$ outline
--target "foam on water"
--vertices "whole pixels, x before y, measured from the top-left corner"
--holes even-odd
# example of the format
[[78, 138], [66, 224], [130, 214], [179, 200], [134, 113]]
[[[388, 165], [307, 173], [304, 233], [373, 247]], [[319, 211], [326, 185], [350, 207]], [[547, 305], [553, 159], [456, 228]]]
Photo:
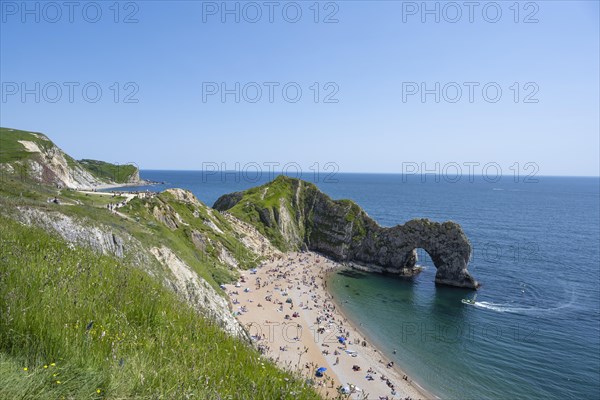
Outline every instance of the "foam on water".
[[572, 306], [572, 304], [568, 303], [560, 306], [551, 308], [529, 307], [516, 307], [510, 304], [502, 304], [487, 302], [476, 302], [472, 305], [480, 308], [499, 312], [503, 312], [534, 315], [558, 311]]

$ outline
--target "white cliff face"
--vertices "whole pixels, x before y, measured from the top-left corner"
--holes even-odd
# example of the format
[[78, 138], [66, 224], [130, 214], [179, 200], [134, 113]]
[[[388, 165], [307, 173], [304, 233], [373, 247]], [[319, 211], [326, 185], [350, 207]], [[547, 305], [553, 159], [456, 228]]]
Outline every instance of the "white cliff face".
[[167, 247], [163, 246], [159, 248], [155, 247], [149, 250], [156, 258], [159, 262], [169, 269], [173, 276], [171, 282], [175, 291], [189, 303], [206, 315], [221, 323], [223, 329], [234, 336], [245, 337], [245, 332], [237, 320], [230, 311], [227, 301], [222, 297], [201, 277], [194, 271], [182, 260]]
[[292, 243], [296, 246], [299, 246], [302, 242], [302, 237], [300, 232], [301, 228], [294, 217], [289, 213], [287, 205], [286, 207], [287, 200], [281, 197], [279, 206], [278, 219], [279, 226], [281, 233], [285, 239], [287, 243]]
[[263, 235], [252, 225], [236, 218], [230, 214], [226, 213], [222, 213], [222, 214], [232, 226], [233, 230], [238, 233], [237, 239], [247, 248], [262, 258], [279, 257], [284, 254], [280, 251]]
[[190, 191], [182, 189], [176, 188], [166, 189], [165, 192], [170, 194], [178, 201], [185, 203], [191, 204], [199, 207], [204, 206]]
[[89, 172], [77, 164], [68, 162], [64, 152], [49, 142], [49, 147], [45, 149], [40, 148], [38, 144], [32, 141], [20, 140], [18, 142], [23, 145], [26, 151], [34, 154], [37, 156], [26, 161], [28, 165], [28, 173], [34, 179], [46, 183], [51, 183], [69, 188], [91, 188], [106, 182], [100, 180], [95, 177]]
[[[55, 233], [72, 245], [89, 247], [103, 254], [122, 258], [129, 256], [134, 260], [134, 264], [142, 268], [152, 276], [159, 276], [152, 266], [152, 257], [169, 273], [165, 283], [194, 308], [202, 314], [210, 317], [219, 322], [227, 332], [241, 338], [245, 338], [245, 332], [233, 315], [226, 300], [188, 265], [170, 249], [166, 246], [146, 248], [138, 240], [123, 232], [115, 233], [110, 227], [94, 223], [85, 219], [75, 218], [58, 212], [48, 211], [27, 207], [17, 207], [18, 212], [15, 216], [18, 221], [27, 225], [36, 226]], [[232, 256], [232, 262], [237, 263]]]
[[[110, 176], [101, 176], [95, 172], [97, 168], [75, 160], [67, 155], [45, 135], [37, 133], [4, 128], [0, 128], [3, 142], [15, 145], [16, 151], [13, 158], [0, 164], [0, 172], [11, 174], [18, 174], [21, 178], [27, 177], [41, 183], [70, 188], [90, 189], [116, 184]], [[133, 168], [131, 174], [128, 178], [128, 184], [135, 184], [140, 183], [139, 170]], [[101, 163], [109, 171], [119, 167], [108, 163]], [[89, 162], [94, 160], [84, 160]]]
[[111, 229], [107, 227], [99, 225], [93, 225], [86, 221], [77, 219], [58, 212], [47, 212], [34, 208], [22, 207], [18, 207], [19, 212], [16, 216], [17, 220], [27, 225], [34, 225], [56, 233], [66, 241], [75, 245], [86, 246], [106, 255], [111, 255], [120, 258], [124, 257], [126, 247], [133, 247], [142, 248], [141, 243], [129, 235], [117, 234], [113, 233]]

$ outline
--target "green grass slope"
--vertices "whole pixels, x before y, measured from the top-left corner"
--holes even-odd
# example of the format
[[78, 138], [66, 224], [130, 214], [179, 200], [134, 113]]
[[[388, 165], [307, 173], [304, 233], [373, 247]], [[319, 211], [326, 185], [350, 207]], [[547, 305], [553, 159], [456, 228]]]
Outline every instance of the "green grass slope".
[[19, 142], [21, 140], [34, 142], [42, 149], [48, 149], [54, 145], [49, 139], [42, 134], [15, 129], [0, 127], [0, 163], [6, 163], [28, 159], [33, 156], [33, 153], [26, 151], [25, 147]]
[[[217, 212], [213, 212], [209, 216], [209, 208], [203, 204], [199, 206], [178, 201], [166, 191], [150, 199], [135, 199], [119, 211], [137, 221], [138, 226], [128, 230], [144, 243], [154, 246], [165, 244], [173, 250], [201, 276], [217, 289], [219, 284], [232, 282], [239, 276], [238, 271], [221, 262], [218, 257], [219, 248], [224, 248], [236, 259], [240, 269], [248, 269], [256, 266], [263, 260], [258, 258], [238, 241], [238, 235], [227, 220]], [[152, 213], [154, 209], [159, 209], [165, 219], [169, 219], [177, 223], [177, 228], [169, 228]], [[199, 248], [193, 243], [192, 236], [194, 232], [199, 233], [205, 239], [206, 243], [203, 248]], [[215, 224], [222, 232], [217, 232], [208, 226], [205, 221], [216, 221]], [[175, 214], [179, 216], [181, 222], [177, 221]]]
[[[227, 211], [237, 218], [249, 223], [255, 227], [264, 235], [270, 239], [273, 244], [283, 251], [296, 250], [295, 246], [284, 237], [277, 220], [280, 213], [281, 204], [286, 208], [289, 214], [294, 217], [296, 224], [298, 220], [298, 212], [302, 211], [303, 205], [300, 199], [300, 204], [296, 203], [295, 195], [299, 184], [304, 185], [301, 195], [313, 190], [318, 190], [315, 186], [309, 183], [290, 178], [280, 175], [272, 181], [261, 186], [249, 189], [245, 191], [223, 196], [213, 205], [217, 210]], [[229, 197], [235, 198], [236, 203], [230, 206], [220, 205]], [[301, 235], [303, 228], [297, 224], [297, 228]]]
[[[0, 164], [8, 163], [14, 166], [18, 175], [27, 175], [26, 165], [22, 162], [32, 158], [37, 157], [42, 164], [46, 161], [37, 153], [27, 151], [24, 145], [18, 141], [28, 141], [33, 142], [43, 151], [49, 151], [58, 148], [50, 139], [43, 134], [4, 127], [0, 127]], [[64, 154], [67, 163], [70, 168], [81, 168], [87, 171], [99, 181], [109, 183], [123, 183], [136, 182], [139, 178], [139, 172], [136, 166], [127, 164], [123, 165], [113, 164], [101, 161], [91, 160], [86, 159], [77, 161], [68, 155]]]
[[202, 317], [143, 271], [111, 257], [99, 255], [87, 249], [71, 246], [39, 229], [26, 227], [0, 215], [0, 399], [318, 399], [318, 395], [296, 378], [278, 369], [245, 343], [229, 337], [214, 323]]
[[[351, 226], [353, 240], [357, 242], [363, 239], [366, 233], [365, 226], [366, 213], [354, 202], [346, 199], [334, 200], [319, 190], [317, 186], [311, 183], [279, 174], [274, 180], [259, 187], [252, 188], [245, 191], [222, 196], [215, 203], [214, 207], [221, 211], [226, 211], [238, 218], [251, 224], [272, 241], [279, 249], [284, 251], [296, 249], [303, 244], [318, 243], [329, 243], [333, 246], [341, 245], [332, 232], [344, 228], [347, 223]], [[283, 205], [291, 217], [291, 222], [298, 233], [301, 241], [290, 243], [289, 238], [284, 235], [280, 216]], [[319, 223], [314, 222], [315, 212], [318, 213]]]
[[119, 165], [95, 160], [84, 159], [79, 161], [79, 164], [97, 178], [101, 180], [109, 180], [116, 183], [127, 183], [131, 181], [133, 177], [137, 177], [138, 170], [135, 166], [127, 164], [123, 165]]
[[[5, 176], [0, 188], [0, 206], [5, 215], [18, 214], [17, 207], [30, 207], [46, 212], [56, 212], [79, 219], [89, 226], [98, 225], [109, 226], [116, 235], [130, 235], [137, 239], [148, 249], [165, 245], [171, 249], [197, 273], [219, 292], [219, 284], [230, 283], [239, 277], [239, 270], [223, 263], [218, 256], [223, 248], [237, 260], [239, 269], [248, 269], [256, 266], [263, 260], [240, 243], [240, 235], [223, 216], [201, 203], [195, 205], [179, 201], [166, 191], [154, 197], [146, 199], [134, 199], [126, 206], [119, 209], [119, 214], [115, 214], [107, 210], [106, 204], [119, 202], [123, 197], [114, 197], [101, 194], [90, 194], [67, 190], [59, 190], [30, 181]], [[155, 208], [161, 211], [165, 219], [176, 221], [178, 226], [170, 229], [152, 213]], [[202, 249], [195, 245], [192, 238], [194, 233], [206, 239], [206, 244]], [[55, 197], [60, 201], [60, 205], [48, 203], [46, 199]], [[205, 221], [213, 221], [220, 231], [215, 231]], [[176, 220], [176, 212], [181, 221]]]

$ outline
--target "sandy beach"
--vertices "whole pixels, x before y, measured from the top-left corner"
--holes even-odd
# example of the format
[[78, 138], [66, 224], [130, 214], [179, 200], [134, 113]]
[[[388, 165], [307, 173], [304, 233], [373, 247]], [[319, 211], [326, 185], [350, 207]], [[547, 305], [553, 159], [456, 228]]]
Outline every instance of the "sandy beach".
[[[326, 288], [326, 275], [343, 266], [315, 253], [306, 252], [301, 253], [288, 253], [265, 262], [256, 270], [245, 273], [237, 284], [224, 285], [237, 318], [252, 336], [258, 348], [282, 367], [298, 371], [308, 378], [313, 379], [323, 395], [337, 397], [339, 386], [352, 392], [350, 399], [430, 399], [437, 398], [422, 389], [368, 341], [361, 332], [352, 325], [339, 310]], [[321, 376], [317, 376], [317, 368], [327, 368]]]
[[110, 183], [112, 184], [105, 183], [94, 185], [96, 186], [88, 187], [82, 186], [77, 188], [76, 190], [81, 191], [104, 191], [121, 188], [128, 187], [148, 186], [156, 184], [155, 182], [142, 180], [143, 181], [132, 183]]

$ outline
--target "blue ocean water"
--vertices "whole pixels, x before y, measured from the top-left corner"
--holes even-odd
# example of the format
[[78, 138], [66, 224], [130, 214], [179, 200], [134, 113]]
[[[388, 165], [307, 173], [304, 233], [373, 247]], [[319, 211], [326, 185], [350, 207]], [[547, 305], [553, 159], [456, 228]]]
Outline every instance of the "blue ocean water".
[[[468, 269], [482, 283], [475, 306], [461, 304], [461, 298], [473, 296], [471, 291], [434, 286], [435, 268], [425, 251], [419, 251], [420, 264], [425, 266], [424, 272], [413, 281], [373, 274], [342, 272], [332, 275], [329, 288], [350, 318], [363, 324], [362, 328], [372, 341], [400, 365], [412, 378], [443, 399], [499, 399], [520, 398], [543, 399], [596, 399], [600, 390], [600, 191], [598, 178], [557, 177], [538, 177], [536, 182], [515, 182], [510, 176], [493, 183], [477, 178], [472, 183], [467, 179], [452, 183], [429, 176], [424, 183], [417, 177], [406, 179], [399, 175], [373, 174], [338, 174], [330, 178], [309, 176], [320, 188], [334, 198], [349, 198], [355, 201], [383, 226], [391, 226], [414, 218], [425, 217], [438, 221], [452, 220], [462, 225], [473, 246], [473, 255]], [[158, 191], [171, 186], [190, 189], [209, 206], [222, 194], [245, 189], [268, 181], [269, 175], [252, 182], [235, 175], [224, 176], [184, 171], [142, 171], [142, 177], [166, 183], [148, 188]]]

